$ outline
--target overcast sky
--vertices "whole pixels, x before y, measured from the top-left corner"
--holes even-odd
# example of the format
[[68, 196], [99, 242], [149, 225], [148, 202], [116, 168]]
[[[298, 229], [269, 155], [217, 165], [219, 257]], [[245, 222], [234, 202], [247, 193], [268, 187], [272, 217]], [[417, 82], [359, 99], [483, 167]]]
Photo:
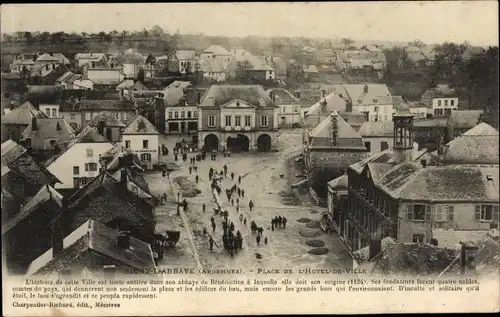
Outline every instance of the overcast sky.
[[438, 2], [417, 2], [299, 3], [208, 3], [102, 4], [13, 4], [1, 6], [1, 26], [4, 33], [20, 31], [42, 31], [89, 32], [151, 29], [155, 24], [172, 33], [179, 29], [180, 33], [203, 33], [209, 35], [236, 36], [258, 35], [267, 36], [299, 36], [329, 38], [350, 37], [355, 40], [372, 40], [405, 41], [419, 39], [427, 43], [438, 43], [446, 41], [460, 42], [467, 41], [479, 45], [498, 45], [498, 1], [440, 1]]

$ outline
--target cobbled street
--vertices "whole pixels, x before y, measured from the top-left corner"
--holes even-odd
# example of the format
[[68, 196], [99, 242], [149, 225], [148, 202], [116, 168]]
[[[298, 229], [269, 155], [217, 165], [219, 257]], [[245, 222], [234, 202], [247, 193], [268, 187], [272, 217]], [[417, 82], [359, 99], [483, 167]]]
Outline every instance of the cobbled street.
[[[318, 228], [306, 228], [306, 224], [296, 221], [302, 218], [311, 219], [311, 224], [316, 223], [324, 209], [303, 200], [292, 205], [286, 204], [289, 199], [290, 185], [287, 179], [287, 160], [291, 157], [299, 154], [301, 147], [301, 130], [281, 131], [278, 141], [279, 152], [263, 153], [234, 153], [228, 158], [219, 153], [215, 162], [208, 157], [203, 161], [196, 162], [199, 183], [195, 184], [195, 172], [189, 173], [189, 158], [185, 163], [180, 159], [176, 162], [181, 168], [171, 173], [170, 180], [183, 175], [202, 192], [194, 198], [185, 197], [189, 204], [185, 218], [176, 215], [176, 194], [184, 189], [174, 182], [174, 189], [170, 185], [170, 181], [159, 172], [147, 174], [146, 178], [154, 195], [158, 196], [165, 192], [168, 194], [167, 204], [156, 207], [157, 231], [164, 232], [168, 227], [176, 226], [181, 229], [181, 238], [175, 248], [165, 250], [164, 257], [159, 266], [168, 268], [183, 267], [196, 268], [198, 262], [204, 269], [227, 268], [240, 268], [250, 273], [259, 268], [273, 269], [294, 268], [347, 268], [352, 266], [350, 257], [338, 243], [335, 234], [327, 235]], [[222, 170], [225, 163], [228, 167], [227, 177], [223, 179], [220, 200], [229, 213], [229, 220], [235, 224], [235, 233], [238, 229], [243, 237], [243, 250], [232, 256], [222, 248], [222, 217], [214, 214], [215, 202], [210, 187], [209, 172], [210, 166], [218, 171]], [[239, 199], [239, 212], [235, 209], [237, 194], [233, 206], [226, 196], [224, 191], [235, 184], [245, 191], [244, 197]], [[322, 240], [330, 251], [324, 255], [312, 255], [307, 252], [313, 248], [306, 245], [306, 240]], [[271, 230], [271, 219], [276, 216], [286, 217], [288, 221], [286, 227]], [[256, 234], [252, 234], [250, 228], [251, 220], [264, 229], [263, 236], [259, 246], [256, 241]], [[210, 252], [208, 236], [203, 235], [204, 226], [217, 244]], [[168, 137], [164, 142], [170, 150], [177, 138]], [[210, 221], [211, 216], [215, 218], [217, 227], [213, 233]], [[247, 219], [247, 226], [239, 220], [240, 213]], [[303, 237], [299, 231], [313, 235], [318, 234], [314, 237]], [[251, 212], [248, 205], [252, 199], [255, 206]], [[163, 160], [173, 162], [172, 153]], [[202, 204], [206, 204], [206, 212], [202, 211]], [[240, 175], [242, 178], [241, 185], [237, 183]], [[233, 181], [230, 176], [232, 171], [235, 175]], [[263, 244], [266, 236], [269, 244]], [[193, 152], [190, 157], [197, 154]]]

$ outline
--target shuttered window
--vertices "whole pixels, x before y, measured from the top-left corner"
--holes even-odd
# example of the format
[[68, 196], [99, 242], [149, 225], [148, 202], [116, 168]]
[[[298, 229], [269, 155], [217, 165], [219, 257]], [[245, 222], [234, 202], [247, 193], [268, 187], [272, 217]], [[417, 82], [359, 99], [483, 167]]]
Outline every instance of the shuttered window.
[[475, 207], [475, 220], [480, 221], [486, 221], [497, 220], [498, 218], [498, 206], [496, 205], [478, 205], [476, 206]]
[[407, 215], [407, 219], [410, 220], [419, 221], [430, 220], [431, 215], [431, 211], [430, 206], [429, 206], [422, 204], [409, 204], [408, 206]]
[[429, 205], [427, 205], [425, 211], [425, 219], [426, 221], [430, 221], [431, 219], [432, 214], [431, 211], [431, 206]]
[[454, 206], [448, 206], [448, 221], [454, 221]]

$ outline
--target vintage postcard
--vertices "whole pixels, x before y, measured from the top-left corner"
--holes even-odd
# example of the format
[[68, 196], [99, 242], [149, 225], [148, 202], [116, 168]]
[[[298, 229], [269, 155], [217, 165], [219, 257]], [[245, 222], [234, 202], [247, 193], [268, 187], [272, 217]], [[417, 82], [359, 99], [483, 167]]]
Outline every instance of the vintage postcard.
[[498, 1], [387, 2], [379, 2], [15, 4], [1, 5], [1, 196], [3, 316], [116, 316], [381, 313], [408, 312], [496, 312], [500, 308], [498, 30]]

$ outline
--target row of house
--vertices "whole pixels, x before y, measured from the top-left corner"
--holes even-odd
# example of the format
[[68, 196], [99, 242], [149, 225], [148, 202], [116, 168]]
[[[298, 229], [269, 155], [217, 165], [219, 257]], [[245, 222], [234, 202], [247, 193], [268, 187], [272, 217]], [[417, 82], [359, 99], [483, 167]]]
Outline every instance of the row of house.
[[[89, 278], [110, 278], [116, 273], [122, 273], [131, 269], [155, 269], [158, 258], [154, 251], [154, 241], [155, 219], [151, 193], [142, 175], [142, 169], [136, 160], [136, 156], [128, 151], [120, 143], [113, 146], [101, 156], [103, 169], [93, 179], [72, 194], [64, 195], [54, 187], [60, 180], [34, 158], [27, 149], [10, 139], [2, 144], [2, 239], [5, 252], [4, 262], [9, 273], [30, 276]], [[28, 233], [31, 239], [25, 239]]]
[[446, 144], [442, 151], [422, 153], [414, 151], [411, 139], [411, 114], [398, 114], [394, 123], [396, 128], [403, 132], [403, 136], [396, 134], [393, 148], [371, 156], [362, 161], [349, 166], [347, 173], [329, 183], [329, 207], [341, 237], [352, 252], [370, 245], [373, 239], [378, 241], [389, 236], [401, 242], [431, 242], [433, 229], [474, 230], [489, 230], [498, 226], [498, 131], [485, 123], [480, 124]]

